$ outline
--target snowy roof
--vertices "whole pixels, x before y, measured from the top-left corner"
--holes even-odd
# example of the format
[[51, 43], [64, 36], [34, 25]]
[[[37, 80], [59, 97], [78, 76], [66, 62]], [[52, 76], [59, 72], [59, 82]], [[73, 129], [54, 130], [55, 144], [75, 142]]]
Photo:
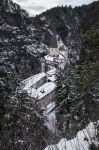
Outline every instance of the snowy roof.
[[68, 53], [67, 51], [61, 51], [59, 55], [59, 59], [67, 59]]
[[48, 80], [53, 81], [54, 82], [56, 78], [55, 73], [56, 75], [56, 68], [55, 68], [53, 69], [52, 69], [47, 72], [48, 76]]
[[59, 59], [64, 59], [64, 55], [60, 54], [59, 55]]
[[47, 61], [51, 61], [52, 62], [56, 60], [64, 60], [66, 56], [64, 55], [67, 55], [63, 52], [62, 52], [57, 56], [59, 57], [53, 57], [49, 55], [44, 56], [45, 60]]
[[54, 57], [47, 55], [43, 57], [46, 59], [44, 60], [50, 61], [54, 61]]
[[55, 68], [53, 69], [52, 69], [47, 72], [47, 74], [52, 75], [56, 73], [56, 68]]
[[48, 80], [52, 81], [53, 83], [56, 79], [56, 76], [54, 75], [50, 75], [49, 77], [48, 75]]
[[37, 74], [28, 78], [25, 80], [21, 82], [24, 86], [24, 90], [30, 89], [29, 88], [40, 80], [47, 75], [45, 74], [47, 73], [42, 72], [42, 73]]
[[55, 90], [56, 86], [55, 83], [51, 82], [48, 82], [46, 83], [37, 89], [32, 88], [27, 91], [30, 96], [38, 99], [39, 100], [48, 94]]

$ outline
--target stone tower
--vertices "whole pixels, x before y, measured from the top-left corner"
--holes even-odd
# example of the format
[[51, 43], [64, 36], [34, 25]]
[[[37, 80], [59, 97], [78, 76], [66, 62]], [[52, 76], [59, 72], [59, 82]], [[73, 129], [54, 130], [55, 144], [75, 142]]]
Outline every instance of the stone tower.
[[41, 58], [41, 72], [45, 72], [45, 59], [43, 58]]

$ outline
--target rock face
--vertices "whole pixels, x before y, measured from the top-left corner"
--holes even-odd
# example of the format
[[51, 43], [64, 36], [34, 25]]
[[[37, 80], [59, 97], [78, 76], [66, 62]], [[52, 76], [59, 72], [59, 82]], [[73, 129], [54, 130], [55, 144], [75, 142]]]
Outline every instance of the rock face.
[[81, 7], [76, 7], [73, 9], [70, 7], [57, 7], [47, 11], [38, 16], [34, 17], [36, 18], [31, 18], [34, 25], [34, 26], [38, 27], [40, 32], [39, 32], [41, 36], [39, 36], [41, 41], [50, 46], [50, 42], [52, 38], [55, 42], [55, 38], [52, 37], [55, 36], [57, 41], [57, 35], [61, 38], [65, 45], [68, 47], [69, 51], [68, 50], [69, 56], [69, 61], [73, 64], [78, 61], [81, 50], [85, 45], [84, 43], [85, 39], [86, 38], [82, 36], [88, 31], [95, 30], [95, 29], [99, 29], [99, 22], [98, 24], [99, 18], [99, 14], [97, 13], [99, 10], [99, 2], [95, 2], [91, 4], [87, 6], [88, 5], [85, 5]]
[[[53, 39], [55, 43], [58, 39], [59, 36], [67, 47], [68, 47], [69, 51], [68, 50], [70, 61], [71, 63], [75, 63], [77, 61], [79, 54], [81, 46], [81, 42], [80, 23], [80, 18], [75, 10], [70, 7], [71, 8], [65, 7], [56, 7], [58, 8], [53, 8], [53, 9], [46, 12], [41, 15], [36, 17], [34, 20], [34, 21], [37, 27], [38, 24], [38, 27], [42, 36], [41, 37], [40, 35], [41, 39], [39, 39], [50, 47], [51, 44], [50, 43], [51, 39], [53, 38]], [[43, 20], [41, 19], [45, 17], [45, 20]]]
[[[76, 73], [75, 72], [77, 65], [84, 65], [88, 67], [88, 63], [91, 68], [92, 63], [93, 65], [94, 63], [96, 68], [97, 67], [97, 63], [99, 59], [99, 53], [98, 55], [99, 45], [99, 12], [98, 14], [99, 8], [99, 2], [95, 2], [87, 6], [77, 7], [73, 9], [70, 7], [60, 7], [54, 8], [40, 15], [35, 18], [31, 18], [34, 25], [35, 26], [39, 29], [38, 33], [42, 36], [40, 36], [39, 40], [43, 42], [50, 47], [51, 43], [51, 41], [52, 37], [55, 43], [58, 39], [59, 36], [68, 48], [68, 60], [69, 64], [67, 70], [71, 71], [71, 76], [72, 76], [70, 80], [71, 80], [73, 84], [73, 74], [75, 77]], [[70, 139], [71, 137], [76, 135], [77, 131], [81, 130], [88, 122], [90, 117], [88, 117], [86, 111], [87, 111], [91, 112], [90, 108], [92, 107], [91, 104], [89, 109], [88, 107], [88, 97], [85, 96], [84, 99], [86, 98], [87, 104], [86, 108], [82, 106], [81, 109], [79, 106], [80, 113], [76, 114], [80, 117], [83, 118], [78, 122], [74, 122], [73, 118], [68, 119], [69, 121], [64, 121], [68, 118], [65, 119], [66, 115], [70, 116], [69, 112], [68, 114], [64, 113], [62, 117], [61, 110], [65, 110], [62, 112], [69, 111], [68, 108], [66, 110], [66, 106], [60, 107], [60, 113], [56, 116], [60, 116], [58, 122], [59, 128], [63, 129], [63, 135], [61, 136], [65, 136]], [[95, 83], [97, 79], [93, 77], [93, 81], [95, 85], [95, 86], [96, 87], [90, 86], [90, 90], [93, 90], [95, 87], [96, 96], [97, 97], [99, 96], [97, 89], [97, 85], [98, 84], [99, 85], [99, 81], [97, 84], [96, 83]], [[83, 116], [84, 117], [80, 116], [82, 108], [86, 109], [86, 110]], [[66, 122], [67, 124], [67, 130], [69, 129], [69, 123], [67, 122], [70, 122], [71, 129], [69, 134], [66, 130]], [[70, 88], [71, 94], [76, 87], [75, 85], [70, 87]], [[90, 104], [95, 102], [96, 100], [97, 98], [95, 98], [95, 101], [93, 99], [91, 94], [91, 97], [92, 101]], [[73, 110], [72, 103], [70, 107], [72, 113]], [[99, 71], [95, 71], [97, 72], [94, 76], [96, 77]], [[67, 83], [67, 88], [70, 84], [72, 83]], [[86, 89], [85, 91], [84, 90], [86, 96], [87, 94]], [[59, 86], [60, 85], [62, 78], [59, 82]], [[88, 68], [87, 67], [86, 72], [88, 72]], [[59, 96], [65, 93], [60, 94], [59, 92]], [[75, 123], [79, 123], [76, 125], [75, 127]], [[89, 79], [91, 77], [88, 77], [88, 81]], [[77, 102], [76, 104], [76, 105], [80, 102]], [[66, 76], [70, 76], [70, 74]], [[75, 87], [71, 89], [73, 86]], [[72, 99], [73, 100], [73, 96], [72, 97], [71, 95]], [[73, 101], [73, 105], [74, 105], [74, 101]], [[87, 119], [85, 119], [86, 117], [87, 115]], [[66, 97], [63, 98], [66, 99]], [[94, 73], [94, 68], [93, 71]], [[66, 82], [68, 81], [63, 81]], [[60, 100], [61, 102], [61, 97]], [[81, 103], [81, 98], [80, 101]], [[63, 122], [63, 127], [62, 125]]]
[[1, 63], [4, 63], [2, 62], [9, 64], [12, 69], [16, 74], [20, 75], [20, 77], [25, 78], [31, 75], [40, 71], [40, 65], [38, 61], [37, 62], [37, 57], [39, 58], [45, 51], [46, 53], [46, 46], [45, 46], [38, 41], [36, 35], [37, 37], [37, 32], [32, 24], [31, 24], [27, 13], [23, 10], [16, 4], [14, 4], [10, 1], [4, 1], [4, 0], [0, 2], [0, 46], [1, 52], [0, 50], [1, 59]]
[[[82, 34], [85, 32], [95, 24], [98, 19], [98, 15], [97, 14], [98, 6], [96, 10], [94, 7], [98, 2], [93, 4], [88, 7], [87, 6], [83, 7], [78, 7], [74, 9], [66, 7], [62, 7], [54, 8], [46, 12], [41, 15], [34, 18], [29, 18], [28, 14], [23, 10], [16, 4], [13, 4], [12, 0], [6, 1], [7, 0], [2, 0], [0, 3], [0, 47], [1, 51], [0, 53], [1, 57], [1, 61], [2, 63], [9, 62], [13, 68], [15, 73], [17, 73], [23, 79], [32, 75], [32, 74], [40, 72], [40, 64], [38, 60], [36, 59], [44, 55], [47, 51], [47, 46], [49, 46], [50, 48], [52, 38], [56, 43], [57, 39], [57, 36], [59, 36], [68, 48], [69, 59], [70, 63], [74, 64], [79, 58], [79, 55], [81, 50], [83, 46], [82, 39]], [[89, 17], [90, 19], [90, 23], [89, 23], [88, 19]], [[93, 17], [90, 16], [90, 12], [91, 14]], [[93, 6], [93, 10], [92, 12], [92, 8]], [[6, 57], [6, 62], [5, 60]]]
[[[12, 3], [12, 1], [8, 0], [1, 0], [0, 3], [0, 121], [0, 130], [1, 128], [0, 137], [0, 149], [7, 150], [15, 149], [18, 150], [31, 149], [40, 150], [47, 146], [47, 136], [44, 140], [44, 136], [45, 136], [50, 133], [44, 125], [43, 121], [37, 114], [33, 106], [31, 99], [29, 100], [27, 95], [22, 94], [22, 95], [16, 93], [16, 88], [20, 82], [21, 81], [26, 78], [30, 76], [39, 72], [40, 72], [41, 67], [40, 69], [39, 57], [45, 53], [46, 53], [46, 46], [38, 40], [38, 36], [37, 31], [32, 24], [28, 16], [28, 14], [17, 5]], [[49, 141], [50, 143], [51, 139], [51, 137]], [[38, 128], [37, 126], [36, 124], [38, 124]]]

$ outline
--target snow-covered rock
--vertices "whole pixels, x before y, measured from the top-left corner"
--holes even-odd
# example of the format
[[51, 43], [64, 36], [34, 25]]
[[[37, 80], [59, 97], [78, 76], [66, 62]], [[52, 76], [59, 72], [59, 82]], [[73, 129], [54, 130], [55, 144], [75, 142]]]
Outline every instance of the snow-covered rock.
[[56, 149], [61, 150], [89, 150], [89, 147], [92, 142], [96, 144], [97, 145], [99, 144], [97, 139], [96, 138], [96, 132], [97, 132], [95, 127], [94, 124], [95, 123], [90, 123], [86, 128], [81, 131], [78, 132], [75, 138], [74, 138], [70, 140], [65, 139], [61, 139], [59, 143], [55, 145], [50, 145], [43, 150], [50, 150], [48, 149], [53, 150], [58, 150]]

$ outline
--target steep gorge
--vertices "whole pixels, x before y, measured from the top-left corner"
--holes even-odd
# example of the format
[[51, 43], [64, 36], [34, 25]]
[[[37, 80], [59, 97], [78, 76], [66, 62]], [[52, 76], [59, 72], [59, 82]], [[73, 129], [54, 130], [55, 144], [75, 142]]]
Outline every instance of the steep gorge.
[[[44, 148], [49, 144], [55, 143], [58, 138], [49, 131], [44, 125], [43, 118], [40, 118], [37, 113], [39, 111], [33, 108], [31, 99], [24, 93], [17, 95], [16, 90], [17, 85], [24, 79], [30, 76], [39, 72], [41, 68], [39, 60], [47, 53], [47, 50], [50, 45], [50, 41], [54, 35], [54, 40], [57, 40], [57, 35], [61, 38], [64, 43], [68, 48], [69, 59], [69, 63], [67, 67], [71, 68], [71, 70], [80, 64], [86, 64], [95, 63], [99, 61], [99, 15], [99, 1], [91, 4], [87, 6], [77, 7], [73, 9], [70, 7], [57, 7], [47, 11], [40, 15], [33, 18], [29, 18], [28, 14], [17, 5], [10, 0], [1, 0], [0, 3], [0, 112], [1, 120], [0, 125], [1, 129], [0, 138], [0, 147], [4, 150], [13, 150], [17, 149], [22, 150], [26, 149], [27, 150], [40, 150]], [[93, 38], [96, 39], [94, 42]], [[97, 93], [98, 98], [98, 90]], [[98, 81], [97, 84], [98, 87]]]

